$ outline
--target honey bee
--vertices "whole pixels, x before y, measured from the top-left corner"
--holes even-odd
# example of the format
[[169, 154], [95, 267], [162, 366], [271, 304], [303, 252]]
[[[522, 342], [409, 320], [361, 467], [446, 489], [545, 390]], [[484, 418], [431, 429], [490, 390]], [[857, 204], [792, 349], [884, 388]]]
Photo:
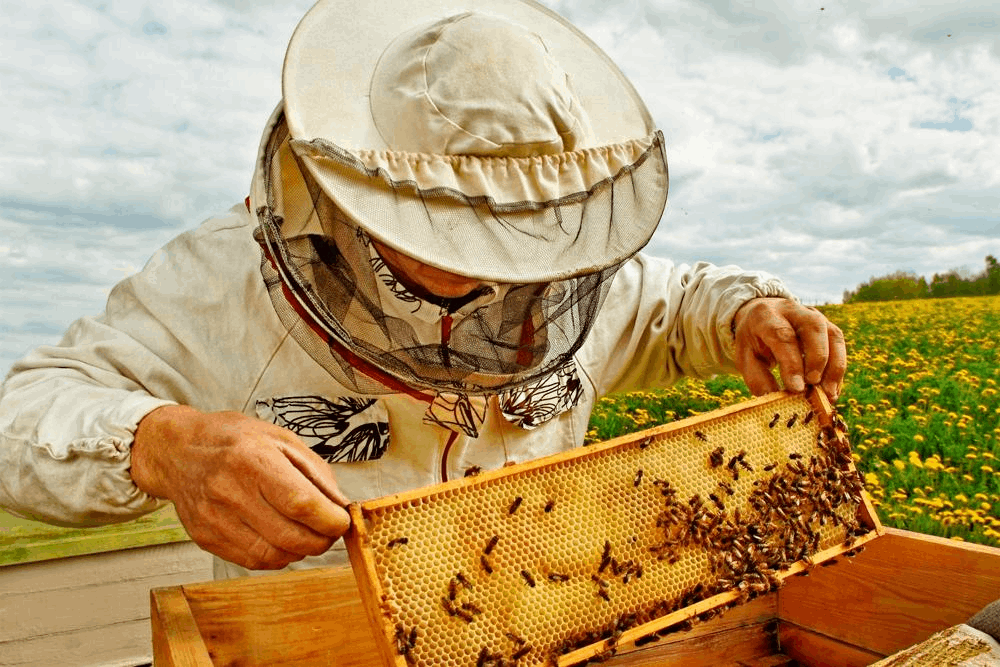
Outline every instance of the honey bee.
[[516, 651], [515, 653], [511, 655], [511, 659], [515, 662], [520, 660], [529, 654], [534, 648], [530, 645], [526, 644]]
[[469, 477], [478, 475], [482, 472], [482, 468], [478, 465], [474, 465], [467, 468], [464, 472], [464, 476]]
[[473, 587], [471, 583], [464, 575], [461, 571], [456, 572], [455, 579], [466, 588], [473, 591]]
[[710, 492], [709, 497], [719, 510], [725, 510], [725, 505], [716, 494]]
[[800, 459], [802, 458], [802, 454], [796, 452], [793, 452], [789, 453], [788, 458], [793, 460]]
[[787, 420], [786, 425], [787, 428], [791, 428], [795, 425], [798, 415], [797, 413], [793, 413], [791, 417]]
[[769, 422], [768, 427], [773, 429], [777, 424], [780, 419], [780, 413], [775, 413], [771, 421]]
[[809, 410], [804, 417], [803, 420], [802, 424], [804, 425], [808, 425], [812, 420], [815, 414], [813, 410]]
[[530, 587], [535, 587], [536, 585], [535, 579], [533, 577], [527, 570], [521, 570], [520, 574], [522, 577]]
[[730, 496], [734, 495], [734, 491], [731, 484], [722, 481], [718, 481], [718, 486]]
[[710, 454], [709, 459], [710, 467], [716, 468], [722, 465], [724, 461], [724, 448], [720, 446], [713, 450]]
[[508, 512], [511, 516], [515, 513], [520, 506], [523, 501], [523, 497], [519, 496], [514, 499], [514, 500], [509, 507]]
[[469, 612], [475, 615], [479, 615], [483, 613], [482, 610], [478, 606], [471, 602], [466, 602], [461, 605], [461, 609]]
[[642, 479], [643, 475], [643, 469], [638, 469], [634, 478], [633, 483], [633, 487], [638, 487]]
[[488, 574], [493, 574], [494, 571], [492, 566], [488, 560], [485, 555], [480, 557], [480, 563], [483, 570]]
[[763, 468], [764, 471], [769, 472], [773, 470], [777, 467], [777, 463], [772, 463], [765, 465]]
[[597, 593], [597, 596], [600, 597], [607, 602], [610, 602], [610, 597], [606, 589], [600, 588]]
[[449, 581], [448, 592], [448, 598], [450, 601], [454, 601], [456, 597], [457, 593], [457, 586], [456, 581], [457, 580], [453, 579]]
[[602, 588], [606, 588], [609, 586], [609, 582], [594, 574], [591, 578]]
[[568, 575], [560, 573], [549, 573], [547, 576], [548, 580], [554, 582], [563, 582], [568, 581], [570, 577]]
[[544, 508], [544, 512], [549, 513], [551, 512], [554, 507], [555, 503], [555, 501], [553, 500], [549, 500], [546, 504]]
[[640, 449], [645, 449], [652, 443], [653, 439], [651, 436], [642, 440], [639, 445]]
[[486, 555], [492, 554], [491, 553], [497, 544], [499, 540], [499, 535], [494, 535], [490, 540], [486, 546], [483, 553]]
[[409, 540], [407, 537], [399, 537], [391, 540], [387, 543], [387, 548], [391, 549], [396, 547], [402, 545], [408, 544]]
[[708, 437], [702, 431], [698, 430], [697, 429], [694, 433], [694, 434], [698, 439], [704, 442], [708, 442]]

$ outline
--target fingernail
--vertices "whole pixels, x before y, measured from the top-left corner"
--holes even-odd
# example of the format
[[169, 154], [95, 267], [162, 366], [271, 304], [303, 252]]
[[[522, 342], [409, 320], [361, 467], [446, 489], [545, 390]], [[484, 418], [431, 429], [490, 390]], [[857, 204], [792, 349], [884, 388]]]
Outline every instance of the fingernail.
[[805, 387], [804, 382], [802, 376], [795, 375], [790, 378], [789, 385], [789, 389], [794, 392], [800, 392], [804, 391]]

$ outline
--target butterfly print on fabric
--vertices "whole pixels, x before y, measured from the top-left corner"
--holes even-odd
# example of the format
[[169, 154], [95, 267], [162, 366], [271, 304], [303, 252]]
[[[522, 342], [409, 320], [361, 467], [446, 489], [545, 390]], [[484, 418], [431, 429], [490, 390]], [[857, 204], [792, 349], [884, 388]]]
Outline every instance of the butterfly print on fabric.
[[295, 433], [317, 454], [327, 462], [336, 463], [368, 461], [378, 459], [385, 453], [390, 441], [389, 427], [385, 408], [375, 400], [352, 397], [341, 397], [330, 399], [315, 395], [281, 397], [257, 401], [257, 415]]

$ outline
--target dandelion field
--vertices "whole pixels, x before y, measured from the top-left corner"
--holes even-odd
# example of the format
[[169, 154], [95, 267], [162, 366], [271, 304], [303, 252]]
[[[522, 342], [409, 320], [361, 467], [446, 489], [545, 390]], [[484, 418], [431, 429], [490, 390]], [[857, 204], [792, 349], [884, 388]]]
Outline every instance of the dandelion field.
[[[838, 406], [847, 423], [858, 469], [864, 473], [868, 490], [884, 525], [1000, 547], [1000, 296], [849, 304], [819, 308], [844, 331], [848, 347], [849, 367]], [[686, 380], [668, 389], [614, 395], [599, 399], [591, 419], [588, 442], [600, 441], [746, 400], [750, 395], [739, 378], [722, 376], [705, 381]]]

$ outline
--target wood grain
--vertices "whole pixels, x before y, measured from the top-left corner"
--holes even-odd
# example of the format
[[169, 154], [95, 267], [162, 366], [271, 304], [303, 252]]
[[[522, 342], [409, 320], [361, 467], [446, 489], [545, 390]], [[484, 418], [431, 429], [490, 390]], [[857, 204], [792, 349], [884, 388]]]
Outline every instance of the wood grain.
[[381, 664], [374, 636], [350, 567], [320, 569], [184, 586], [183, 591], [190, 605], [215, 667], [242, 666], [280, 667], [299, 666], [374, 667]]
[[175, 588], [153, 589], [150, 593], [150, 600], [154, 661], [157, 667], [212, 667], [213, 664], [182, 589]]
[[885, 656], [837, 640], [790, 623], [780, 622], [778, 626], [778, 644], [783, 654], [795, 660], [799, 663], [811, 667], [865, 667]]
[[778, 596], [779, 618], [803, 628], [881, 655], [888, 655], [925, 639], [935, 632], [964, 621], [988, 603], [1000, 597], [1000, 549], [968, 544], [887, 528], [884, 536], [870, 542], [864, 552], [853, 559], [842, 559], [838, 566], [813, 569], [811, 577], [790, 581]]

